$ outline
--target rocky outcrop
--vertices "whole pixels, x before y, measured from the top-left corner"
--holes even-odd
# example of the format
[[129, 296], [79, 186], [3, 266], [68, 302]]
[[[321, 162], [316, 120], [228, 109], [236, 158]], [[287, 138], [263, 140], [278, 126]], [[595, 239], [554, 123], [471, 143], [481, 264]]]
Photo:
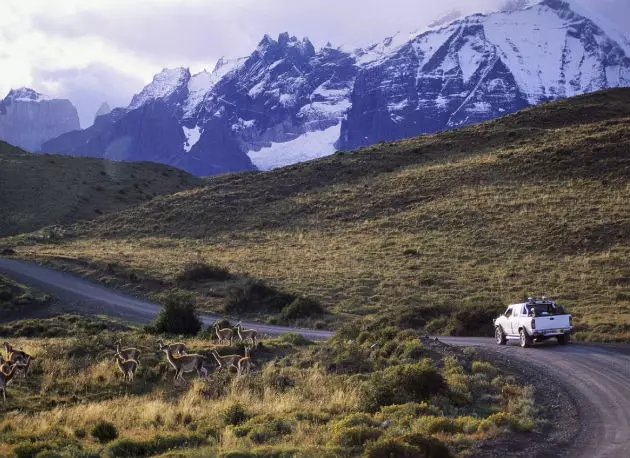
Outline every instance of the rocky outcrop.
[[79, 119], [77, 111], [69, 100], [61, 99], [50, 99], [28, 88], [23, 88], [11, 91], [0, 103], [0, 139], [29, 151], [39, 151], [43, 143], [67, 132], [80, 129]]

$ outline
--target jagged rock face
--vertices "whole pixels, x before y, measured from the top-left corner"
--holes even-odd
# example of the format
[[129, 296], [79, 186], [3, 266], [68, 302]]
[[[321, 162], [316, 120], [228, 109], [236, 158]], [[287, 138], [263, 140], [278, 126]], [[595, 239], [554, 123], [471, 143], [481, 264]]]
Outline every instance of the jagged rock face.
[[630, 61], [621, 48], [591, 21], [572, 12], [567, 3], [550, 0], [526, 9], [484, 16], [477, 15], [453, 23], [447, 27], [422, 34], [359, 72], [352, 96], [352, 108], [343, 124], [339, 148], [350, 149], [385, 140], [394, 140], [487, 120], [541, 102], [610, 87], [630, 85]]
[[43, 151], [134, 160], [152, 160], [174, 165], [199, 175], [257, 168], [267, 169], [331, 154], [337, 149], [351, 149], [381, 141], [399, 139], [487, 120], [537, 103], [611, 87], [630, 85], [630, 42], [620, 45], [592, 21], [575, 13], [568, 4], [560, 0], [549, 0], [527, 7], [533, 0], [517, 0], [499, 14], [475, 15], [407, 37], [396, 35], [368, 48], [350, 51], [328, 46], [316, 51], [310, 41], [282, 34], [275, 40], [266, 35], [249, 57], [235, 60], [220, 60], [213, 71], [191, 75], [187, 68], [164, 69], [127, 106], [97, 118], [94, 125], [84, 131], [68, 133], [43, 145]]
[[44, 142], [67, 132], [80, 129], [78, 114], [76, 109], [69, 100], [59, 99], [50, 99], [30, 89], [24, 88], [16, 90], [11, 90], [5, 99], [0, 102], [0, 139], [29, 151], [39, 151]]
[[108, 103], [107, 102], [103, 102], [95, 114], [94, 120], [96, 123], [96, 119], [100, 116], [106, 115], [110, 113], [112, 110]]

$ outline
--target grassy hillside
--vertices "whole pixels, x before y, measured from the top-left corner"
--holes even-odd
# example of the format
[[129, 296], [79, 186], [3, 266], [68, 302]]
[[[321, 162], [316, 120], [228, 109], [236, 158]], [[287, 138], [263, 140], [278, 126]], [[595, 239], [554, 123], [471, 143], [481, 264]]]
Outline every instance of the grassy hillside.
[[[245, 281], [258, 279], [279, 290], [315, 299], [343, 320], [371, 314], [433, 331], [464, 334], [479, 332], [497, 310], [527, 294], [546, 294], [560, 300], [576, 317], [580, 338], [630, 340], [630, 265], [630, 128], [630, 89], [616, 89], [539, 106], [484, 124], [398, 142], [387, 143], [265, 173], [247, 173], [213, 178], [208, 186], [158, 198], [128, 210], [70, 228], [62, 240], [54, 244], [36, 243], [27, 238], [19, 241], [18, 254], [25, 258], [58, 262], [83, 273], [135, 289], [142, 279], [161, 280], [157, 289], [177, 286], [195, 291], [203, 307], [221, 311], [235, 296], [256, 297]], [[227, 269], [231, 276], [210, 276], [180, 282], [185, 263], [201, 261]]]
[[[0, 338], [36, 357], [26, 378], [20, 374], [9, 384], [7, 405], [0, 404], [0, 456], [118, 457], [141, 456], [252, 458], [287, 457], [421, 456], [444, 458], [454, 456], [481, 456], [470, 451], [484, 440], [515, 431], [543, 430], [548, 413], [534, 406], [538, 401], [532, 388], [520, 385], [517, 380], [473, 353], [431, 341], [420, 342], [413, 332], [388, 328], [372, 334], [342, 335], [325, 344], [312, 344], [300, 336], [288, 334], [276, 339], [264, 339], [250, 355], [256, 365], [252, 373], [238, 377], [233, 369], [218, 372], [210, 351], [214, 348], [222, 355], [243, 352], [242, 345], [219, 346], [206, 335], [182, 340], [190, 350], [203, 356], [211, 373], [207, 381], [187, 373], [188, 383], [173, 384], [174, 371], [157, 348], [156, 336], [112, 322], [61, 315], [53, 319], [16, 322], [0, 327]], [[141, 350], [139, 366], [132, 382], [124, 382], [114, 362], [114, 343], [118, 339]], [[529, 435], [510, 439], [530, 442]], [[383, 343], [382, 348], [369, 348], [373, 342]]]
[[202, 183], [198, 179], [182, 171], [167, 166], [150, 163], [121, 163], [88, 158], [75, 158], [56, 155], [39, 155], [29, 153], [0, 141], [0, 236], [4, 236], [31, 231], [53, 224], [66, 224], [82, 219], [90, 219], [105, 213], [117, 211], [146, 201], [158, 195], [175, 192]]

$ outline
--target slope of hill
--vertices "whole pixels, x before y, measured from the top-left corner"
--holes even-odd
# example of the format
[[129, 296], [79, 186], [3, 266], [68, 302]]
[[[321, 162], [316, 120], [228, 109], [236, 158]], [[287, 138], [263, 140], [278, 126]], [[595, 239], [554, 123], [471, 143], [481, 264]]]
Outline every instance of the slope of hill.
[[77, 220], [94, 218], [101, 214], [119, 210], [146, 201], [160, 194], [170, 193], [201, 184], [200, 180], [172, 167], [151, 163], [115, 163], [101, 159], [73, 158], [64, 156], [32, 154], [0, 141], [0, 237], [30, 231], [54, 224], [67, 224]]
[[[373, 314], [438, 331], [464, 334], [479, 332], [477, 320], [487, 326], [489, 318], [505, 304], [528, 294], [550, 294], [574, 312], [581, 337], [629, 339], [630, 297], [627, 292], [630, 276], [626, 261], [630, 254], [630, 129], [630, 89], [617, 89], [542, 105], [487, 123], [394, 143], [386, 143], [264, 173], [248, 173], [213, 178], [208, 186], [155, 199], [140, 206], [71, 228], [71, 234], [58, 245], [28, 244], [17, 249], [21, 256], [32, 259], [62, 257], [71, 265], [74, 259], [90, 260], [102, 268], [113, 263], [130, 266], [148, 276], [175, 282], [187, 260], [200, 259], [226, 267], [237, 277], [259, 278], [281, 289], [316, 298], [341, 318]], [[225, 302], [221, 281], [209, 281], [190, 286], [208, 308], [220, 311]]]

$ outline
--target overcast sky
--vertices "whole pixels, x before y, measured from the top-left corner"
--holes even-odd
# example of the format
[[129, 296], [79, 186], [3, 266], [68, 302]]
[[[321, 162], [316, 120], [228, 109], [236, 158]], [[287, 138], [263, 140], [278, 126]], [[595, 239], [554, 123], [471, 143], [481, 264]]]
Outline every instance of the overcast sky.
[[308, 36], [317, 48], [329, 41], [334, 45], [361, 47], [381, 40], [399, 30], [409, 32], [418, 29], [455, 10], [466, 14], [497, 9], [506, 0], [316, 0], [312, 1], [292, 0], [60, 0], [0, 0], [0, 99], [12, 88], [27, 86], [51, 96], [69, 98], [79, 109], [82, 127], [89, 126], [100, 103], [106, 101], [112, 106], [126, 106], [133, 95], [152, 79], [153, 75], [164, 67], [185, 66], [193, 72], [212, 68], [219, 57], [238, 57], [250, 54], [265, 33], [276, 36], [284, 30], [299, 37]]

